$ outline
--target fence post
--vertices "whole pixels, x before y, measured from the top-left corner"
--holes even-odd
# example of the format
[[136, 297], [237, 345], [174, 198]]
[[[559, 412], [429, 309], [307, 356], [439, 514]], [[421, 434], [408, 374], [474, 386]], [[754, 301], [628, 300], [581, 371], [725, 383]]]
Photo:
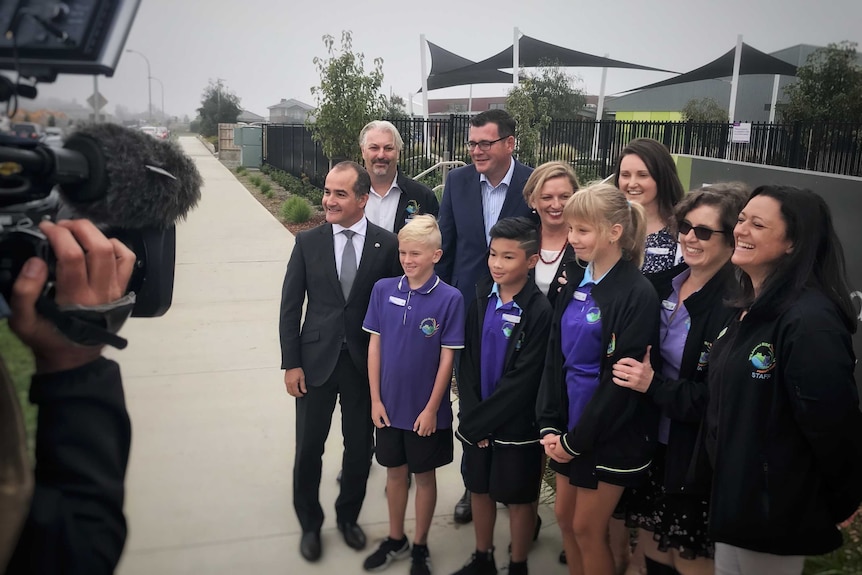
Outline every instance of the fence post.
[[[445, 184], [450, 168], [449, 164], [444, 164], [441, 171], [442, 173], [442, 183]], [[452, 157], [452, 152], [449, 150], [443, 150], [443, 161], [446, 162], [450, 161]]]
[[[454, 152], [455, 142], [455, 114], [450, 114], [448, 123], [447, 132], [447, 146], [444, 150], [444, 159], [448, 160]], [[451, 155], [446, 158], [447, 151]]]

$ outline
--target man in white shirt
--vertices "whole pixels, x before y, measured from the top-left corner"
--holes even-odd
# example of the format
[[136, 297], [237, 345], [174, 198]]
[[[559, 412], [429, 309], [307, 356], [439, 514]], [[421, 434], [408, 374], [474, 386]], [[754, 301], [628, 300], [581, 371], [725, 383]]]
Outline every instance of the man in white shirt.
[[371, 178], [371, 190], [365, 210], [366, 216], [372, 223], [397, 234], [407, 221], [416, 215], [427, 214], [438, 216], [439, 203], [433, 192], [426, 186], [407, 177], [398, 170], [398, 164], [403, 145], [402, 137], [395, 126], [387, 121], [377, 120], [369, 123], [360, 131], [359, 141], [365, 167]]

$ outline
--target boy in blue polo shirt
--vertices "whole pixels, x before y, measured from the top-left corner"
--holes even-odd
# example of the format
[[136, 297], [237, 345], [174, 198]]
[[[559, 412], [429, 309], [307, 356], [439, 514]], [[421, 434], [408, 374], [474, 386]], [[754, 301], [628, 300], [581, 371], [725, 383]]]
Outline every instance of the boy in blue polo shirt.
[[472, 302], [467, 315], [464, 351], [462, 355], [459, 374], [460, 421], [456, 435], [464, 447], [465, 484], [471, 493], [477, 549], [468, 563], [454, 575], [492, 575], [497, 573], [494, 556], [493, 537], [497, 503], [507, 504], [510, 518], [511, 546], [509, 575], [527, 574], [527, 555], [537, 521], [535, 506], [542, 476], [543, 448], [539, 443], [539, 432], [535, 422], [535, 404], [544, 363], [553, 310], [548, 300], [529, 276], [538, 259], [539, 237], [535, 224], [525, 218], [506, 218], [498, 221], [490, 231], [491, 240], [488, 257], [489, 277], [477, 285], [476, 299]]
[[411, 547], [403, 531], [408, 494], [408, 474], [414, 474], [416, 486], [415, 506], [416, 524], [412, 554], [411, 575], [431, 574], [427, 538], [437, 498], [436, 469], [453, 461], [452, 412], [448, 397], [455, 352], [464, 346], [464, 307], [461, 292], [438, 279], [433, 270], [442, 255], [440, 230], [433, 216], [421, 215], [413, 218], [398, 232], [400, 261], [405, 272], [403, 276], [378, 280], [373, 289], [363, 327], [370, 335], [368, 369], [372, 407], [371, 416], [376, 429], [376, 458], [387, 470], [386, 490], [390, 520], [389, 535], [363, 565], [366, 571], [381, 571], [393, 561], [407, 556]]

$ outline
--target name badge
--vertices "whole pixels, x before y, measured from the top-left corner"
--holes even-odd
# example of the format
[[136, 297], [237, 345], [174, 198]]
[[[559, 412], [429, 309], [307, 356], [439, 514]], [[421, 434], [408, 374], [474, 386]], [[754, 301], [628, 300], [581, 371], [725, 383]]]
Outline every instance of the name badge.
[[406, 300], [395, 296], [390, 296], [389, 298], [389, 302], [398, 306], [402, 307], [406, 305]]
[[587, 295], [585, 292], [575, 291], [573, 296], [575, 300], [581, 301], [585, 301], [587, 299]]
[[510, 322], [514, 324], [519, 324], [521, 319], [520, 316], [504, 313], [502, 316], [503, 321]]
[[645, 251], [650, 254], [657, 255], [667, 255], [671, 253], [669, 248], [665, 247], [648, 247]]
[[662, 303], [662, 307], [667, 310], [672, 312], [673, 311], [674, 311], [676, 307], [676, 303], [673, 302], [668, 300], [663, 300]]

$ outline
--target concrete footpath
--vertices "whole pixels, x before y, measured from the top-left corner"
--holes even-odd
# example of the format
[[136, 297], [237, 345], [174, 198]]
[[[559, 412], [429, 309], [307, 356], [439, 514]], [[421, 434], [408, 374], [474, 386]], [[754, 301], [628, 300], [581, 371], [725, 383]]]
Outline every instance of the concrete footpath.
[[[337, 408], [324, 459], [321, 501], [327, 515], [323, 531], [323, 558], [313, 565], [303, 561], [297, 549], [301, 532], [292, 507], [292, 464], [294, 448], [294, 401], [285, 391], [280, 366], [278, 317], [282, 279], [294, 240], [292, 235], [194, 138], [180, 138], [181, 145], [195, 161], [204, 179], [203, 201], [178, 228], [176, 276], [172, 309], [162, 318], [130, 320], [122, 333], [130, 342], [128, 349], [110, 353], [121, 364], [133, 430], [126, 505], [129, 533], [119, 575], [337, 573], [346, 575], [362, 573], [362, 560], [388, 532], [384, 469], [374, 462], [360, 522], [369, 538], [368, 550], [358, 553], [345, 545], [335, 527], [334, 504], [338, 489], [335, 479], [341, 460], [340, 421]], [[457, 526], [452, 522], [452, 510], [463, 489], [456, 463], [438, 471], [438, 506], [429, 541], [435, 574], [449, 574], [459, 569], [474, 549], [473, 525]], [[551, 507], [541, 506], [544, 529], [529, 559], [533, 574], [567, 572], [556, 560], [562, 545]], [[508, 514], [500, 508], [496, 537], [498, 567], [508, 564]], [[388, 573], [409, 573], [409, 559], [389, 567]], [[413, 532], [413, 498], [411, 489], [407, 528], [409, 537]], [[456, 440], [456, 462], [461, 458]]]

